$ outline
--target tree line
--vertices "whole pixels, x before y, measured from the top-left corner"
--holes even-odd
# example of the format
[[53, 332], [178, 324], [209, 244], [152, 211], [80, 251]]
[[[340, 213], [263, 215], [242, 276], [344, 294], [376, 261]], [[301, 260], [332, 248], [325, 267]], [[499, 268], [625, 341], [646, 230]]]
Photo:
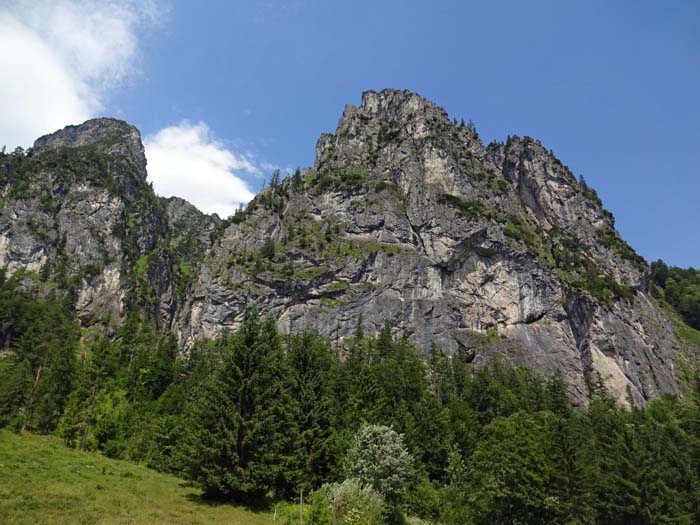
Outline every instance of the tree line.
[[652, 281], [655, 286], [652, 289], [656, 296], [670, 304], [682, 318], [685, 323], [695, 329], [700, 331], [700, 270], [692, 268], [685, 269], [668, 265], [659, 259], [651, 265], [652, 273]]
[[208, 497], [261, 507], [307, 494], [307, 516], [314, 524], [403, 523], [407, 516], [432, 524], [593, 524], [691, 524], [700, 521], [700, 388], [682, 400], [666, 397], [649, 402], [644, 408], [620, 409], [599, 384], [592, 385], [590, 403], [586, 410], [572, 410], [560, 378], [545, 380], [526, 368], [509, 367], [498, 361], [485, 368], [475, 368], [469, 356], [458, 354], [450, 358], [435, 347], [427, 361], [414, 345], [387, 326], [374, 336], [358, 332], [340, 348], [312, 331], [289, 335], [278, 334], [274, 320], [251, 313], [236, 332], [198, 344], [186, 359], [178, 359], [174, 337], [160, 332], [149, 322], [133, 314], [109, 337], [81, 329], [73, 310], [59, 298], [47, 293], [40, 300], [22, 292], [15, 277], [0, 280], [0, 424], [16, 429], [60, 435], [68, 445], [142, 463], [196, 481]]

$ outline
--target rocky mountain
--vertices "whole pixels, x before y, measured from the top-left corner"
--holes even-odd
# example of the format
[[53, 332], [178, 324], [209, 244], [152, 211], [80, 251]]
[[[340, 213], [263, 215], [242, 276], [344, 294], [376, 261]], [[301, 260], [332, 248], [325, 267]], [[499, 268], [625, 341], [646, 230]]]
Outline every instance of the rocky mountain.
[[39, 139], [29, 151], [0, 157], [0, 263], [9, 273], [22, 272], [26, 287], [41, 293], [58, 289], [70, 295], [84, 325], [108, 332], [134, 311], [156, 319], [163, 330], [174, 332], [185, 355], [197, 339], [213, 337], [237, 326], [250, 306], [273, 315], [284, 333], [313, 328], [341, 345], [360, 328], [368, 334], [389, 323], [429, 353], [433, 344], [478, 366], [497, 356], [529, 366], [546, 375], [561, 374], [576, 404], [585, 404], [589, 387], [600, 380], [620, 402], [638, 404], [665, 392], [680, 394], [679, 370], [683, 357], [669, 320], [648, 293], [649, 267], [616, 232], [613, 218], [592, 190], [535, 139], [515, 137], [485, 146], [473, 126], [452, 122], [444, 110], [411, 91], [364, 92], [360, 107], [346, 106], [335, 134], [323, 134], [317, 142], [315, 166], [280, 181], [275, 179], [242, 211], [225, 220], [203, 214], [182, 199], [158, 199], [147, 181], [146, 160], [137, 129], [113, 119], [92, 120]]

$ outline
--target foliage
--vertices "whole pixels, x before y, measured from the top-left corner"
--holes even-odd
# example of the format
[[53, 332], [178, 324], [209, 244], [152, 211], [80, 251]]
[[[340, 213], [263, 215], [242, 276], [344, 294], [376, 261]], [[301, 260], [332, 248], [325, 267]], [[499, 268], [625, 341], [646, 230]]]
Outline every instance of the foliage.
[[272, 318], [261, 323], [253, 312], [236, 334], [224, 338], [218, 343], [221, 347], [222, 362], [200, 387], [195, 389], [185, 409], [185, 433], [183, 437], [184, 461], [191, 475], [209, 495], [260, 504], [270, 492], [280, 497], [292, 492], [299, 467], [299, 458], [294, 447], [297, 436], [297, 407], [290, 394], [290, 373]]
[[554, 501], [549, 494], [548, 481], [551, 471], [546, 456], [546, 441], [542, 430], [543, 422], [538, 417], [520, 412], [508, 417], [496, 419], [484, 428], [484, 435], [476, 448], [470, 461], [468, 478], [470, 490], [467, 500], [475, 522], [505, 525], [513, 523], [544, 524], [551, 523], [554, 517]]
[[[141, 463], [194, 480], [206, 495], [254, 505], [298, 498], [300, 490], [311, 497], [303, 515], [317, 523], [338, 523], [398, 523], [408, 514], [427, 522], [449, 525], [487, 523], [694, 523], [700, 516], [700, 388], [695, 388], [681, 400], [668, 398], [649, 402], [645, 409], [617, 409], [600, 388], [592, 389], [589, 409], [571, 410], [561, 378], [543, 380], [529, 369], [509, 367], [498, 361], [476, 368], [464, 351], [449, 357], [434, 347], [429, 363], [405, 337], [393, 335], [390, 325], [371, 337], [359, 332], [340, 346], [310, 331], [280, 337], [272, 319], [260, 320], [253, 313], [235, 333], [195, 345], [187, 359], [176, 359], [176, 343], [152, 323], [132, 314], [110, 338], [86, 330], [81, 339], [75, 314], [57, 298], [34, 299], [16, 288], [21, 275], [1, 282], [0, 293], [0, 380], [2, 425], [61, 435], [67, 445]], [[299, 506], [280, 504], [278, 517], [295, 521]], [[123, 490], [106, 479], [95, 481], [113, 491]], [[35, 392], [33, 386], [41, 362], [45, 362]], [[33, 398], [31, 417], [27, 415], [28, 399]], [[570, 272], [581, 271], [575, 260]]]
[[0, 385], [0, 424], [9, 424], [19, 429], [27, 429], [45, 433], [55, 430], [74, 382], [76, 369], [75, 356], [79, 341], [78, 323], [63, 303], [54, 298], [41, 302], [14, 289], [22, 276], [14, 276], [12, 280], [0, 280], [0, 339], [6, 348], [12, 348], [12, 362], [7, 368], [4, 379]]
[[382, 522], [385, 508], [384, 500], [380, 494], [371, 487], [354, 478], [349, 478], [340, 483], [325, 484], [313, 493], [312, 504], [312, 523], [323, 525], [341, 524], [346, 525], [374, 525]]
[[311, 331], [288, 338], [287, 353], [289, 359], [291, 378], [291, 396], [297, 401], [299, 433], [298, 445], [302, 453], [302, 461], [299, 486], [308, 490], [321, 485], [328, 477], [335, 465], [338, 453], [333, 433], [332, 408], [329, 389], [330, 372], [334, 365], [334, 357], [327, 341]]
[[603, 303], [608, 304], [616, 299], [632, 300], [636, 292], [634, 288], [620, 284], [614, 277], [603, 272], [594, 260], [583, 254], [579, 241], [567, 235], [559, 234], [557, 242], [553, 247], [552, 252], [558, 275], [572, 287], [589, 292], [594, 298]]
[[378, 134], [377, 141], [380, 146], [390, 143], [396, 140], [400, 134], [401, 130], [394, 123], [390, 124], [382, 121]]
[[268, 185], [262, 189], [246, 207], [241, 206], [228, 218], [227, 222], [234, 223], [238, 223], [242, 222], [248, 217], [251, 212], [260, 207], [276, 212], [281, 212], [283, 209], [288, 196], [289, 185], [283, 183], [281, 179], [281, 174], [279, 169], [275, 169], [271, 175]]
[[273, 238], [268, 238], [263, 245], [260, 252], [261, 256], [266, 259], [271, 260], [275, 257], [276, 248]]
[[656, 295], [671, 305], [680, 315], [685, 323], [696, 330], [700, 330], [700, 270], [691, 268], [685, 269], [667, 266], [663, 261], [659, 260], [651, 264], [653, 282], [656, 286]]
[[389, 427], [377, 425], [364, 425], [355, 436], [346, 458], [346, 470], [348, 478], [356, 478], [361, 484], [370, 486], [385, 498], [388, 502], [395, 503], [401, 502], [405, 498], [407, 486], [412, 475], [412, 467], [413, 459], [406, 448], [402, 436]]
[[309, 174], [309, 181], [311, 186], [317, 191], [323, 191], [331, 189], [344, 192], [358, 191], [369, 187], [371, 181], [369, 175], [364, 167], [357, 165], [337, 166], [323, 165]]
[[602, 202], [595, 189], [588, 185], [586, 181], [583, 176], [580, 176], [578, 181], [581, 192], [586, 198], [598, 206], [602, 208]]
[[488, 219], [490, 215], [483, 202], [477, 199], [469, 199], [450, 194], [441, 194], [439, 198], [439, 202], [453, 207], [457, 209], [460, 216], [472, 221], [483, 217]]
[[534, 254], [547, 263], [552, 265], [552, 257], [548, 249], [547, 243], [542, 236], [530, 222], [516, 215], [509, 215], [503, 231], [506, 236], [522, 242], [526, 245], [530, 252]]
[[614, 251], [624, 259], [631, 261], [637, 265], [641, 269], [645, 269], [647, 264], [643, 257], [637, 254], [629, 244], [621, 238], [619, 234], [611, 227], [607, 226], [597, 230], [597, 237], [600, 244]]

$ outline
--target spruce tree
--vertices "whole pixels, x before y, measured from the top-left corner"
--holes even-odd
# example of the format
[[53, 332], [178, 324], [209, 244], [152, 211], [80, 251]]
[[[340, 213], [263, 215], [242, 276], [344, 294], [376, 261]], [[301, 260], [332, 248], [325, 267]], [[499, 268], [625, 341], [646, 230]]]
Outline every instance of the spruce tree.
[[334, 363], [328, 341], [311, 332], [306, 332], [300, 335], [289, 337], [288, 353], [292, 378], [292, 394], [298, 405], [299, 446], [302, 457], [302, 480], [301, 487], [307, 490], [320, 486], [327, 477], [333, 466], [334, 460], [338, 453], [333, 438], [333, 429], [329, 388], [330, 372]]
[[595, 491], [600, 473], [598, 467], [598, 452], [595, 447], [594, 435], [589, 420], [585, 415], [574, 413], [567, 417], [554, 417], [550, 423], [547, 445], [553, 466], [551, 483], [557, 502], [558, 521], [565, 524], [596, 524]]
[[514, 523], [551, 524], [555, 515], [555, 511], [549, 488], [552, 466], [547, 457], [543, 428], [545, 423], [540, 415], [520, 412], [506, 418], [498, 418], [484, 428], [484, 432], [470, 460], [469, 469], [469, 488], [468, 503], [475, 523], [499, 525], [510, 525]]
[[198, 390], [188, 405], [185, 423], [185, 460], [192, 475], [209, 495], [232, 498], [237, 501], [252, 504], [261, 503], [269, 491], [280, 497], [292, 493], [298, 480], [299, 469], [297, 420], [299, 408], [290, 395], [290, 371], [273, 321], [270, 317], [262, 323], [254, 312], [243, 324], [236, 334], [223, 339], [223, 363]]

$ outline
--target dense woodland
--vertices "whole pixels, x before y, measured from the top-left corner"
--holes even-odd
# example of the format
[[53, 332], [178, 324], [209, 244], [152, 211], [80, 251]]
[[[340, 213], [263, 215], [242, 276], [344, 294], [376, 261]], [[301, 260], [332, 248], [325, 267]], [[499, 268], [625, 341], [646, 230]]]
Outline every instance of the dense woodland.
[[[198, 345], [187, 358], [178, 358], [174, 337], [160, 333], [152, 323], [132, 314], [111, 338], [81, 327], [68, 299], [44, 289], [41, 300], [22, 291], [22, 273], [0, 281], [0, 423], [13, 429], [61, 435], [68, 446], [101, 451], [108, 456], [135, 461], [188, 478], [200, 485], [210, 497], [261, 507], [306, 494], [309, 521], [316, 524], [403, 523], [408, 515], [413, 523], [472, 524], [590, 524], [691, 524], [700, 522], [700, 386], [693, 384], [683, 400], [668, 397], [651, 401], [642, 409], [618, 409], [597, 378], [590, 378], [590, 405], [584, 411], [570, 408], [562, 381], [556, 378], [544, 381], [531, 371], [495, 362], [489, 368], [475, 370], [465, 354], [449, 358], [435, 347], [428, 362], [408, 340], [386, 327], [377, 335], [358, 333], [339, 347], [311, 332], [279, 335], [272, 318], [259, 318], [253, 311], [237, 332]], [[698, 326], [698, 273], [654, 264], [655, 292], [676, 308], [688, 324]]]
[[663, 261], [659, 260], [651, 264], [653, 282], [655, 286], [653, 290], [657, 296], [664, 300], [673, 307], [681, 316], [686, 324], [700, 331], [700, 270], [691, 268], [685, 269], [674, 267], [668, 267]]

